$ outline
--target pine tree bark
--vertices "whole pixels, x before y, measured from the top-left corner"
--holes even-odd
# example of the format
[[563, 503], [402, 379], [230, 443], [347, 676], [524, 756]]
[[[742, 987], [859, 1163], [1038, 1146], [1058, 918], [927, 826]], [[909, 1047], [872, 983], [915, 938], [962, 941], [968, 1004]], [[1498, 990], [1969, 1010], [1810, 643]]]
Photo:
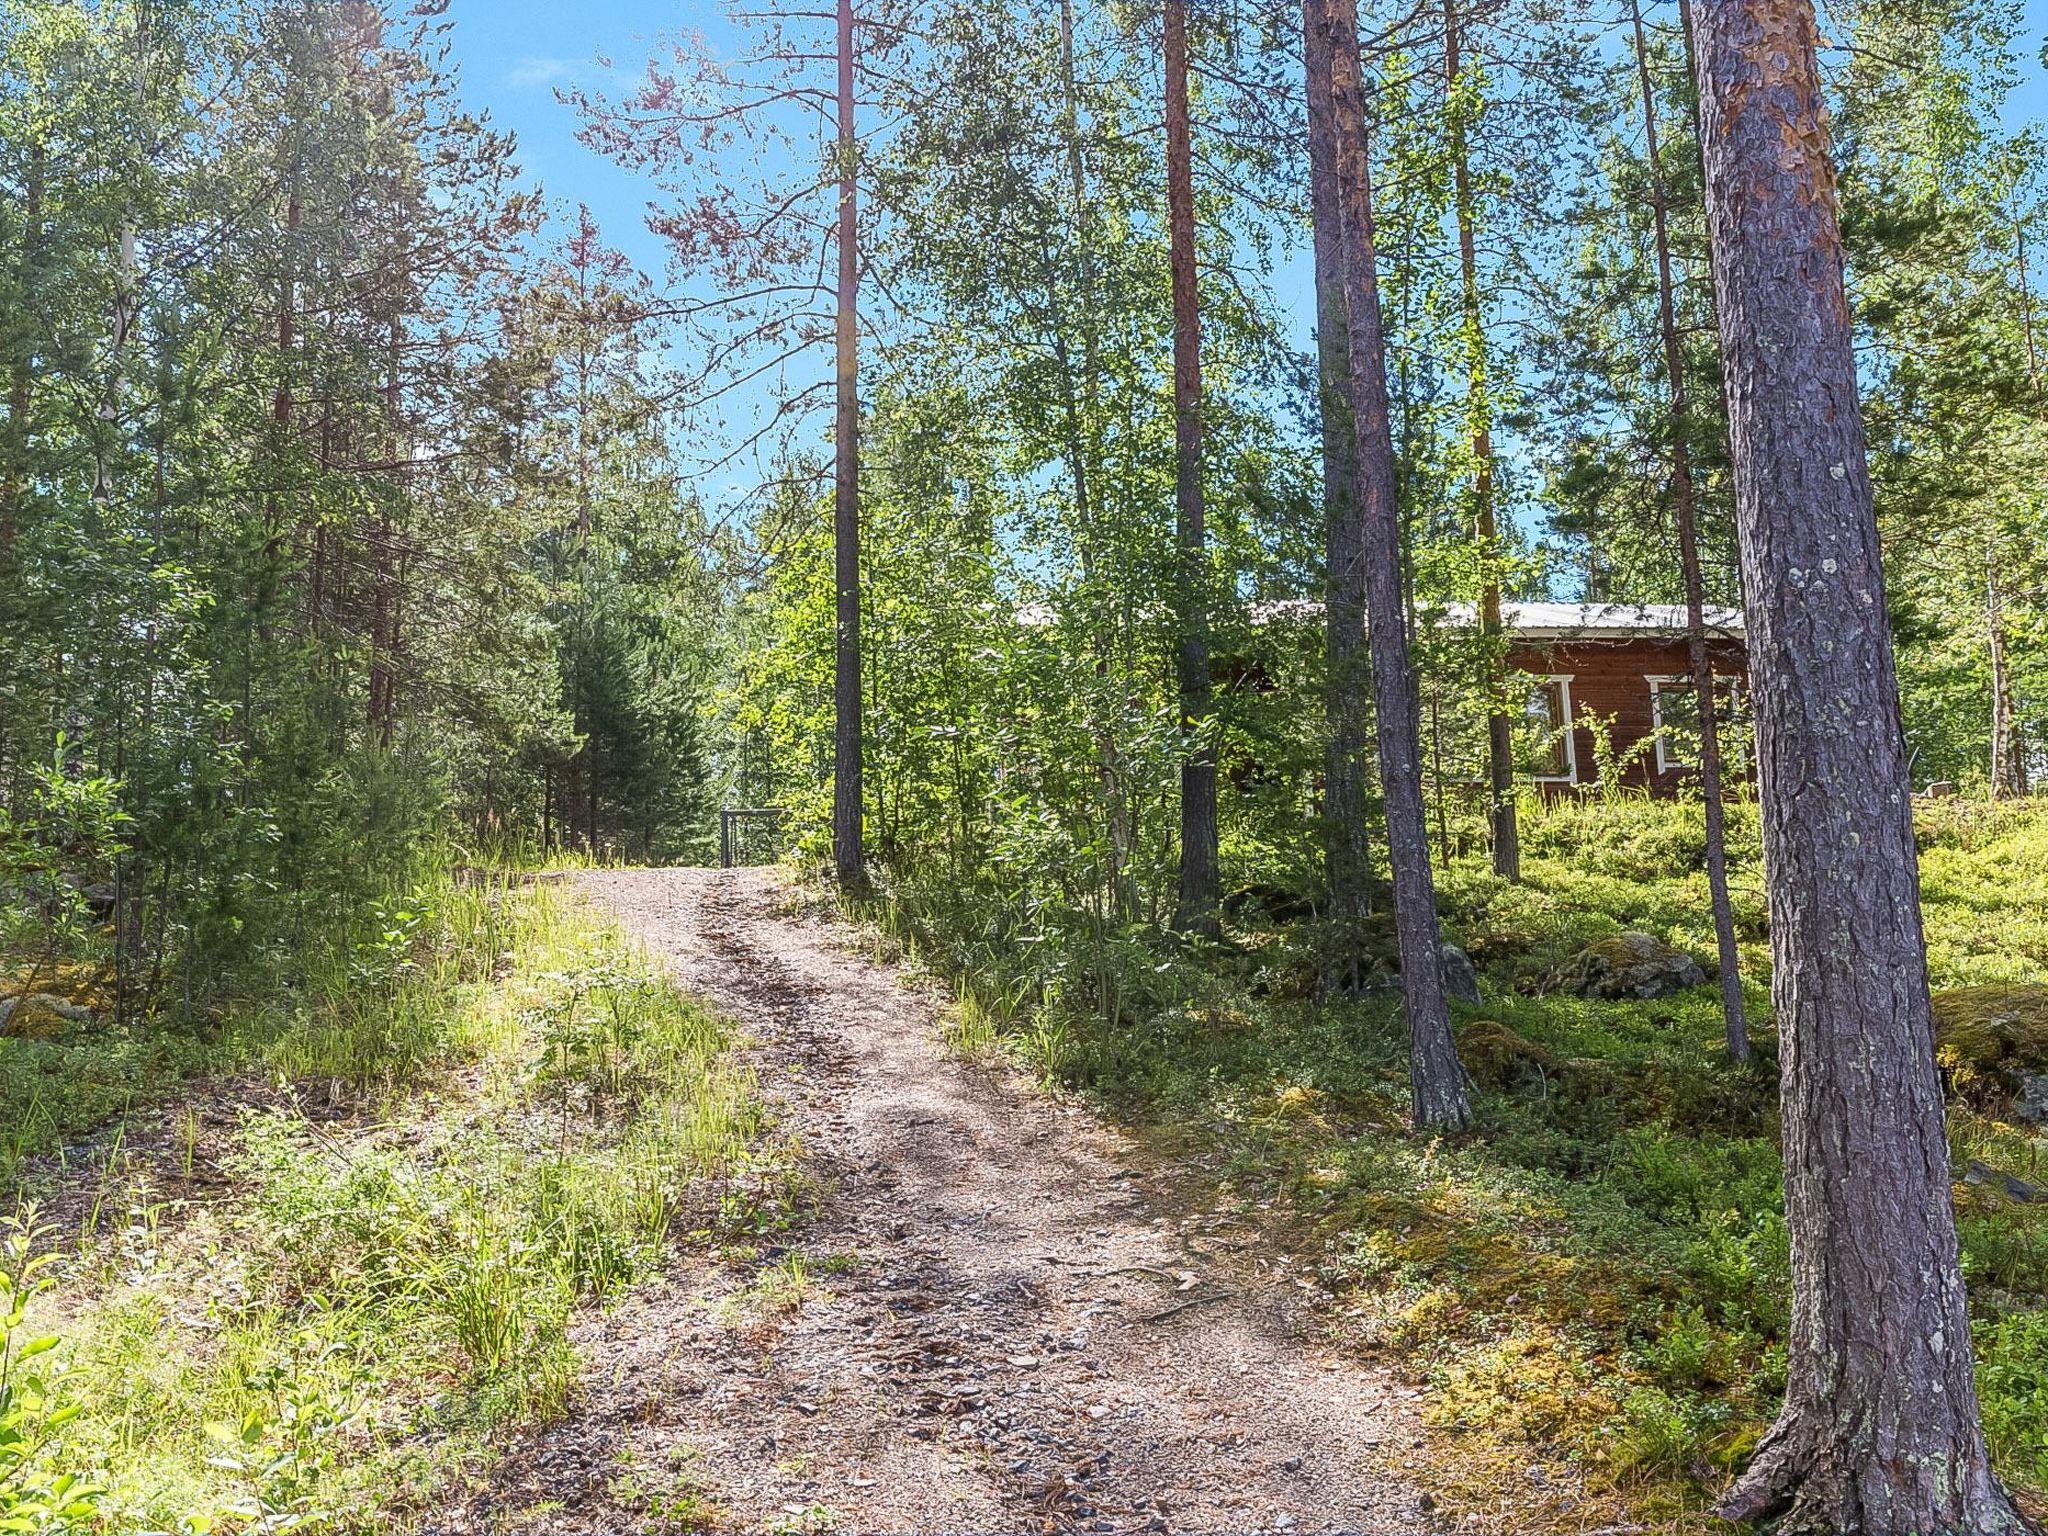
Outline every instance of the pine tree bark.
[[[97, 503], [106, 503], [113, 497], [113, 459], [121, 422], [121, 399], [125, 383], [126, 356], [132, 332], [139, 318], [140, 288], [136, 226], [132, 206], [125, 210], [117, 234], [118, 260], [110, 317], [109, 361], [93, 437], [94, 481], [90, 497]], [[139, 123], [146, 106], [148, 54], [151, 20], [148, 0], [137, 0], [134, 25], [133, 105]]]
[[1487, 382], [1486, 352], [1476, 253], [1476, 203], [1471, 180], [1468, 134], [1456, 99], [1463, 71], [1462, 44], [1456, 0], [1443, 0], [1444, 57], [1453, 189], [1453, 210], [1460, 256], [1461, 314], [1467, 353], [1467, 412], [1474, 471], [1472, 490], [1474, 540], [1483, 571], [1478, 616], [1488, 686], [1487, 745], [1488, 814], [1494, 873], [1514, 883], [1521, 878], [1512, 733], [1514, 724], [1502, 698], [1504, 660], [1500, 552], [1496, 512], [1496, 470]]
[[1056, 357], [1063, 388], [1070, 472], [1074, 488], [1081, 580], [1088, 595], [1087, 622], [1098, 692], [1089, 707], [1108, 837], [1104, 886], [1110, 907], [1120, 920], [1136, 910], [1138, 903], [1129, 870], [1134, 842], [1129, 805], [1107, 698], [1113, 673], [1110, 638], [1094, 592], [1101, 540], [1089, 438], [1097, 418], [1100, 384], [1098, 320], [1085, 145], [1080, 114], [1073, 0], [1060, 0], [1061, 121], [1075, 242], [1080, 338], [1080, 388], [1076, 389], [1069, 351], [1061, 331], [1054, 331]]
[[378, 746], [387, 749], [394, 743], [396, 698], [394, 650], [395, 630], [393, 527], [388, 510], [380, 511], [370, 537], [372, 596], [367, 712], [369, 729]]
[[1992, 689], [1991, 782], [1993, 798], [2018, 798], [2028, 794], [2028, 781], [2015, 704], [2004, 608], [2004, 596], [1999, 578], [1996, 554], [1987, 555], [1986, 618]]
[[1325, 755], [1323, 801], [1325, 884], [1329, 915], [1345, 939], [1334, 955], [1339, 973], [1324, 980], [1347, 985], [1357, 978], [1356, 927], [1371, 910], [1365, 742], [1370, 716], [1365, 630], [1364, 532], [1360, 520], [1358, 441], [1350, 400], [1349, 314], [1344, 293], [1342, 214], [1337, 172], [1327, 32], [1318, 14], [1319, 0], [1303, 0], [1303, 19], [1324, 507]]
[[1659, 287], [1659, 319], [1667, 384], [1667, 420], [1671, 440], [1669, 481], [1686, 599], [1688, 659], [1701, 733], [1700, 771], [1711, 907], [1716, 934], [1718, 979], [1723, 1008], [1725, 1045], [1733, 1061], [1747, 1061], [1749, 1050], [1737, 944], [1727, 877], [1725, 812], [1718, 706], [1706, 636], [1703, 583], [1689, 447], [1690, 408], [1681, 339], [1676, 317], [1675, 287], [1668, 229], [1668, 197], [1661, 171], [1657, 114], [1640, 0], [1629, 0], [1638, 78], [1645, 119], [1646, 149]]
[[2042, 389], [2040, 361], [2035, 329], [2034, 307], [2030, 284], [2030, 272], [2024, 228], [2019, 219], [2014, 219], [2013, 226], [2020, 314], [2030, 387], [2038, 397]]
[[836, 605], [834, 783], [832, 842], [836, 877], [843, 888], [858, 889], [866, 880], [862, 842], [863, 760], [859, 541], [857, 351], [856, 329], [858, 273], [852, 0], [837, 0], [837, 150], [839, 160], [837, 242], [834, 557]]
[[1218, 930], [1217, 758], [1210, 715], [1212, 702], [1206, 597], [1202, 387], [1188, 74], [1186, 0], [1165, 0], [1163, 38], [1169, 255], [1173, 316], [1173, 379], [1176, 455], [1177, 665], [1183, 745], [1178, 896], [1175, 925], [1184, 931], [1211, 934]]
[[383, 401], [387, 459], [391, 467], [392, 484], [383, 491], [371, 541], [372, 607], [368, 704], [369, 728], [380, 747], [390, 749], [395, 739], [397, 686], [396, 657], [398, 638], [398, 538], [392, 504], [405, 493], [405, 449], [403, 423], [401, 370], [405, 274], [402, 261], [394, 275], [386, 347], [386, 376]]
[[1355, 0], [1316, 0], [1325, 27], [1343, 240], [1342, 251], [1364, 546], [1368, 639], [1393, 901], [1411, 1046], [1411, 1107], [1416, 1128], [1461, 1130], [1472, 1123], [1466, 1080], [1450, 1029], [1422, 788], [1418, 694], [1408, 641], [1385, 363], [1385, 340], [1379, 299]]
[[1905, 752], [1856, 374], [1811, 0], [1698, 0], [1693, 7], [1708, 211], [1728, 392], [1738, 525], [1747, 591], [1783, 1078], [1785, 1179], [1793, 1290], [1786, 1397], [1780, 1416], [1720, 1508], [1728, 1519], [1786, 1515], [1789, 1527], [1861, 1536], [2015, 1536], [2024, 1525], [1990, 1471], [1978, 1411], [1965, 1292], [1959, 1264], [1940, 1078], [1936, 1069]]
[[[26, 505], [30, 478], [28, 458], [32, 443], [30, 420], [35, 400], [34, 339], [18, 329], [8, 339], [7, 421], [0, 439], [0, 692], [10, 692], [22, 649], [15, 630], [21, 616], [17, 578], [20, 536], [26, 524]], [[25, 180], [17, 270], [17, 303], [28, 313], [38, 298], [43, 189], [48, 151], [40, 141], [30, 148]], [[0, 718], [0, 797], [8, 792], [13, 744], [6, 718]]]

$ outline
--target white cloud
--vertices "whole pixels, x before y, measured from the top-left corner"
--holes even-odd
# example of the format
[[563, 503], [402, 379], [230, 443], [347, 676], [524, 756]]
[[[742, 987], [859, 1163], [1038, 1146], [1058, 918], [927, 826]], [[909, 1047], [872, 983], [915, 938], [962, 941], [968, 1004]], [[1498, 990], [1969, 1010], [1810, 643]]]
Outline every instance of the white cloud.
[[551, 57], [524, 57], [506, 74], [506, 84], [513, 87], [538, 87], [548, 85], [571, 74], [578, 67], [574, 61]]

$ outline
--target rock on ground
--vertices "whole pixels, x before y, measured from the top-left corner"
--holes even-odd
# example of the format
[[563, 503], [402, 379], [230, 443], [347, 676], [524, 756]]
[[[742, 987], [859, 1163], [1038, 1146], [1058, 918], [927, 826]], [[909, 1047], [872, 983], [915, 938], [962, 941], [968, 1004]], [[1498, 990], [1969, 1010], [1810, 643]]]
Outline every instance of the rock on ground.
[[1446, 942], [1441, 945], [1440, 959], [1446, 993], [1450, 998], [1474, 1004], [1481, 1000], [1477, 971], [1468, 952], [1456, 944]]
[[1628, 932], [1589, 945], [1549, 977], [1544, 989], [1598, 999], [1649, 999], [1667, 996], [1704, 983], [1708, 977], [1694, 957], [1645, 932]]
[[1932, 999], [1938, 1059], [1954, 1091], [1990, 1113], [2031, 1123], [2048, 1119], [2048, 985], [2008, 983], [1989, 983], [1934, 992]]

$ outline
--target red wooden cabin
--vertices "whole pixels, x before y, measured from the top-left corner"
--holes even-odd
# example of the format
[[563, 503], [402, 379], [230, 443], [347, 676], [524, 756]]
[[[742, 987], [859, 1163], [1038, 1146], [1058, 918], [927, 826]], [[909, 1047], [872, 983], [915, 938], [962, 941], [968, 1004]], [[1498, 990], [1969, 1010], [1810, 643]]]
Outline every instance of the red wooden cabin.
[[[1617, 766], [1621, 783], [1667, 797], [1696, 775], [1697, 739], [1684, 607], [1670, 604], [1511, 602], [1502, 604], [1509, 664], [1530, 677], [1525, 699], [1523, 771], [1545, 792], [1567, 793], [1599, 784], [1602, 762]], [[1750, 728], [1745, 691], [1747, 655], [1742, 616], [1734, 609], [1710, 606], [1705, 612], [1710, 663], [1720, 690], [1724, 776], [1732, 784], [1751, 773]], [[1309, 598], [1253, 604], [1250, 620], [1258, 628], [1320, 625], [1323, 605]], [[1220, 685], [1268, 693], [1276, 686], [1258, 658], [1222, 653], [1211, 660]], [[1049, 627], [1058, 621], [1053, 611], [1040, 603], [1020, 606], [1016, 619], [1029, 628]], [[1454, 627], [1476, 622], [1472, 604], [1454, 604], [1445, 618]]]
[[[1603, 753], [1596, 748], [1595, 729], [1606, 730], [1623, 783], [1669, 796], [1696, 773], [1695, 711], [1682, 605], [1525, 602], [1503, 604], [1503, 621], [1510, 638], [1509, 662], [1532, 677], [1526, 705], [1533, 734], [1547, 738], [1532, 775], [1540, 786], [1560, 792], [1597, 783]], [[1717, 680], [1729, 779], [1748, 773], [1749, 729], [1744, 689], [1747, 655], [1741, 614], [1729, 608], [1706, 610], [1710, 662]]]

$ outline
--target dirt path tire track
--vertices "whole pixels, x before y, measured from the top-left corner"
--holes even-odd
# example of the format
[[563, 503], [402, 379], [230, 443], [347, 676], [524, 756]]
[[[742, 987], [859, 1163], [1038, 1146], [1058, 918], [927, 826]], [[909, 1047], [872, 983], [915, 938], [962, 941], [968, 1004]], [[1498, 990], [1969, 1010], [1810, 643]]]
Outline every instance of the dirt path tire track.
[[1421, 1531], [1428, 1519], [1392, 1464], [1419, 1443], [1408, 1393], [1307, 1339], [1295, 1288], [1204, 1255], [1219, 1221], [1176, 1200], [1171, 1171], [1143, 1172], [1106, 1126], [999, 1071], [957, 1061], [941, 1048], [935, 1003], [843, 947], [844, 930], [792, 912], [788, 891], [771, 871], [674, 870], [589, 873], [580, 882], [693, 991], [742, 1023], [783, 1133], [797, 1135], [824, 1191], [819, 1216], [791, 1241], [813, 1260], [840, 1254], [845, 1265], [770, 1331], [732, 1326], [730, 1299], [749, 1276], [720, 1266], [682, 1267], [582, 1329], [589, 1388], [573, 1416], [514, 1447], [486, 1499], [461, 1524], [571, 1532], [673, 1529], [674, 1489], [699, 1484], [735, 1531], [826, 1529], [847, 1533]]

